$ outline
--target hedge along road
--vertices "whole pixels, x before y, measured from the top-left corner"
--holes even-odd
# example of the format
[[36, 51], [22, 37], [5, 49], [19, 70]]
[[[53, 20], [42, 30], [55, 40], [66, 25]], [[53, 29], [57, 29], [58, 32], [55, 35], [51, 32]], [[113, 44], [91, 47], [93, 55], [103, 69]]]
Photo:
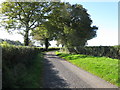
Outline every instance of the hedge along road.
[[2, 48], [0, 46], [0, 90], [2, 89]]
[[63, 59], [62, 59], [55, 55], [55, 52], [51, 51], [53, 52], [48, 52], [45, 54], [44, 67], [43, 85], [44, 88], [115, 88], [117, 89], [118, 87], [109, 83], [94, 75], [70, 63]]

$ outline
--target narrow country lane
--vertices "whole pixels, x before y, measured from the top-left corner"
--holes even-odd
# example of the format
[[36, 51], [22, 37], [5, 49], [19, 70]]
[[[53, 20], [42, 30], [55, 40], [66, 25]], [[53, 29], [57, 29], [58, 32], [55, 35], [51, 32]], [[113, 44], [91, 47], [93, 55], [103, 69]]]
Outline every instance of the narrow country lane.
[[44, 65], [44, 78], [43, 82], [44, 80], [43, 86], [44, 84], [44, 88], [116, 88], [116, 90], [117, 90], [117, 87], [105, 81], [98, 77], [91, 74], [90, 73], [83, 70], [64, 60], [55, 55], [54, 52], [47, 52], [45, 56]]

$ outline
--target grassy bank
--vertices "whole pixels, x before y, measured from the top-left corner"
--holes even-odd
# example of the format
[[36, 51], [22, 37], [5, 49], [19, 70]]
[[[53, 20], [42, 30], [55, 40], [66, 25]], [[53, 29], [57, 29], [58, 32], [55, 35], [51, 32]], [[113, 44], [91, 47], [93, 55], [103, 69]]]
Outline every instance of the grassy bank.
[[95, 75], [100, 77], [105, 80], [110, 82], [110, 83], [114, 84], [118, 86], [120, 86], [120, 81], [118, 81], [118, 59], [114, 59], [103, 57], [96, 57], [87, 55], [77, 54], [68, 54], [64, 53], [56, 52], [56, 54], [63, 58], [64, 59], [65, 59], [75, 65]]

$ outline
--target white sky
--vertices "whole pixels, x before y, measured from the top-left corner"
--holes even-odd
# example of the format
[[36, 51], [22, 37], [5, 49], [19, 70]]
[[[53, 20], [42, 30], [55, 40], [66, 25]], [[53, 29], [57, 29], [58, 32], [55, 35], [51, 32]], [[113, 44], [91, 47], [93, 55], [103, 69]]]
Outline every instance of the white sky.
[[[96, 26], [98, 26], [99, 30], [98, 28], [97, 35], [97, 37], [92, 39], [88, 41], [88, 46], [100, 46], [98, 45], [107, 46], [118, 45], [118, 26], [116, 25], [115, 28], [109, 28], [109, 26], [113, 25], [108, 23], [111, 22], [110, 21], [106, 22], [109, 24], [107, 24], [105, 28], [103, 24], [102, 26], [103, 23], [102, 22], [100, 26], [98, 19], [96, 22], [93, 17], [92, 19]], [[15, 33], [12, 35], [11, 35], [8, 33], [2, 28], [0, 28], [0, 38], [14, 40], [18, 40], [22, 42], [23, 44], [23, 36], [19, 35], [20, 34]], [[88, 6], [84, 7], [84, 4], [82, 4], [84, 8], [87, 8], [88, 12], [91, 16], [93, 16], [97, 18], [97, 16], [95, 16], [96, 14], [94, 16], [94, 11], [93, 13], [91, 12], [90, 12], [89, 8], [86, 7]], [[51, 42], [52, 47], [55, 47], [56, 43], [55, 41], [53, 42]], [[73, 0], [77, 2], [77, 1], [80, 2], [78, 0]], [[1, 0], [0, 2], [4, 1], [6, 0]], [[117, 13], [113, 11], [111, 11], [114, 13]], [[114, 23], [115, 22], [115, 23], [118, 21], [114, 22], [116, 21], [112, 22]], [[114, 0], [110, 0], [108, 1], [112, 1]], [[103, 19], [106, 18], [105, 16]], [[66, 1], [68, 0], [64, 0]], [[102, 16], [102, 13], [101, 14]], [[116, 30], [113, 30], [114, 29]]]

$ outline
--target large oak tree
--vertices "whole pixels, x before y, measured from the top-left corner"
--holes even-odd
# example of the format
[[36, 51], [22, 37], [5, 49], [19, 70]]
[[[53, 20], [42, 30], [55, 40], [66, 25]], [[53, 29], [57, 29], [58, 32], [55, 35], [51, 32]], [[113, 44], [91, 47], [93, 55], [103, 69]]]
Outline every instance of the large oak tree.
[[22, 33], [24, 36], [24, 42], [25, 46], [28, 46], [29, 44], [29, 40], [30, 30], [32, 30], [38, 26], [43, 22], [44, 22], [46, 14], [49, 13], [51, 6], [51, 4], [46, 2], [6, 2], [2, 3], [2, 9], [1, 7], [3, 17], [1, 18], [2, 20], [2, 26], [4, 26], [7, 30], [12, 31], [13, 29], [22, 30], [23, 33]]
[[50, 17], [49, 22], [51, 22], [51, 24], [49, 26], [56, 28], [56, 40], [61, 41], [62, 45], [63, 44], [68, 48], [77, 48], [82, 47], [86, 44], [87, 40], [89, 40], [95, 37], [96, 35], [96, 30], [99, 29], [95, 26], [92, 26], [92, 21], [89, 14], [88, 14], [86, 9], [85, 8], [84, 9], [82, 5], [78, 4], [72, 5], [68, 3], [63, 4], [65, 5], [60, 5], [59, 3], [59, 8], [54, 9], [53, 11], [54, 12], [50, 14], [51, 18]]

